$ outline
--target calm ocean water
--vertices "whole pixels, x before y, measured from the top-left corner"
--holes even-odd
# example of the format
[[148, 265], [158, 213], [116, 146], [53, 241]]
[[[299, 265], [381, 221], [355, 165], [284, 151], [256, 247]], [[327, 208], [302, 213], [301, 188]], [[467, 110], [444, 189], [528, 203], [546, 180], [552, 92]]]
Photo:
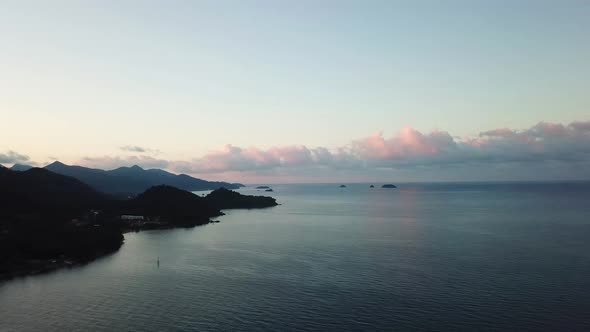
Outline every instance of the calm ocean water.
[[[282, 205], [264, 210], [234, 210], [219, 218], [220, 223], [189, 229], [126, 233], [124, 246], [117, 253], [82, 267], [0, 283], [0, 331], [286, 331], [290, 330], [323, 331], [428, 330], [434, 331], [481, 330], [516, 331], [590, 331], [590, 183], [507, 183], [503, 184], [404, 184], [398, 189], [369, 189], [368, 184], [354, 184], [342, 189], [335, 185], [277, 185], [273, 194]], [[254, 189], [243, 189], [243, 193], [255, 193]]]

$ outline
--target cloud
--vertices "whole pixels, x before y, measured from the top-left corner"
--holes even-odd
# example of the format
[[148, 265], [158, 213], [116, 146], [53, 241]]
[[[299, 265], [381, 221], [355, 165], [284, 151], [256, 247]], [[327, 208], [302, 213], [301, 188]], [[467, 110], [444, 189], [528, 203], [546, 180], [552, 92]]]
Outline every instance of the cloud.
[[430, 157], [434, 157], [456, 148], [456, 144], [453, 138], [447, 132], [437, 131], [427, 134], [423, 134], [413, 128], [407, 127], [401, 130], [397, 135], [387, 139], [383, 137], [382, 133], [376, 134], [367, 138], [354, 141], [352, 145], [352, 153], [358, 158], [369, 161], [400, 161]]
[[590, 121], [586, 121], [588, 122], [573, 122], [568, 126], [580, 132], [590, 132]]
[[493, 137], [506, 138], [515, 135], [515, 131], [511, 129], [507, 128], [499, 128], [497, 129], [481, 132], [479, 136], [482, 137]]
[[362, 139], [354, 140], [351, 144], [332, 150], [322, 147], [310, 148], [302, 145], [280, 146], [263, 149], [253, 147], [245, 148], [229, 145], [190, 161], [170, 162], [170, 168], [175, 171], [190, 173], [217, 173], [241, 171], [260, 171], [278, 168], [311, 167], [324, 167], [336, 169], [354, 169], [383, 168], [398, 169], [417, 166], [424, 167], [471, 163], [497, 163], [554, 161], [567, 162], [590, 162], [590, 121], [588, 122], [574, 122], [568, 125], [542, 122], [525, 130], [502, 128], [485, 131], [474, 137], [458, 138], [445, 131], [436, 130], [429, 133], [423, 133], [410, 127], [405, 127], [392, 137], [386, 138], [381, 132]]
[[522, 131], [501, 129], [482, 133], [479, 138], [468, 139], [461, 143], [462, 150], [466, 152], [463, 158], [467, 160], [484, 160], [500, 162], [528, 162], [551, 161], [590, 161], [590, 121], [586, 122], [574, 122], [568, 125], [541, 122], [530, 128]]
[[170, 163], [168, 160], [158, 159], [148, 156], [103, 156], [101, 157], [85, 157], [76, 164], [84, 166], [103, 169], [113, 169], [124, 166], [130, 166], [137, 165], [143, 168], [158, 168], [165, 169], [169, 167]]
[[[211, 178], [229, 176], [237, 178], [236, 174], [253, 176], [290, 178], [296, 176], [309, 179], [318, 174], [325, 176], [338, 174], [342, 177], [365, 174], [383, 174], [394, 171], [400, 174], [411, 174], [420, 180], [417, 170], [436, 179], [436, 174], [444, 174], [449, 180], [454, 172], [475, 178], [486, 168], [488, 175], [500, 178], [502, 174], [514, 174], [527, 175], [521, 170], [535, 170], [537, 178], [546, 172], [584, 178], [590, 173], [581, 169], [590, 165], [590, 121], [566, 124], [541, 122], [527, 129], [521, 130], [506, 128], [491, 129], [469, 137], [457, 137], [446, 131], [438, 130], [424, 133], [410, 127], [403, 128], [394, 135], [387, 137], [380, 132], [351, 142], [335, 149], [298, 145], [276, 146], [264, 149], [256, 147], [241, 147], [229, 144], [191, 160], [164, 160], [143, 155], [125, 156], [86, 157], [80, 164], [102, 168], [136, 165], [149, 168], [163, 168], [174, 172], [205, 176]], [[482, 179], [487, 175], [481, 174]]]
[[171, 163], [171, 169], [178, 172], [187, 173], [217, 173], [231, 171], [244, 171], [265, 170], [277, 168], [289, 168], [313, 165], [340, 167], [344, 167], [351, 163], [359, 164], [360, 161], [352, 157], [342, 150], [332, 152], [325, 148], [308, 148], [302, 145], [296, 145], [272, 147], [266, 150], [253, 147], [247, 148], [242, 148], [227, 144], [219, 150], [210, 152], [202, 157], [193, 159], [192, 161], [179, 161]]
[[146, 153], [157, 154], [160, 152], [159, 150], [151, 149], [135, 145], [127, 145], [119, 147], [121, 148], [119, 149], [126, 152], [139, 153]]
[[141, 153], [146, 152], [146, 149], [142, 147], [138, 146], [137, 146], [125, 145], [127, 146], [123, 146], [119, 148], [124, 151], [135, 152], [139, 152]]
[[0, 163], [14, 164], [19, 163], [26, 163], [33, 164], [30, 160], [29, 156], [17, 153], [17, 152], [9, 150], [10, 151], [8, 151], [4, 153], [0, 153]]

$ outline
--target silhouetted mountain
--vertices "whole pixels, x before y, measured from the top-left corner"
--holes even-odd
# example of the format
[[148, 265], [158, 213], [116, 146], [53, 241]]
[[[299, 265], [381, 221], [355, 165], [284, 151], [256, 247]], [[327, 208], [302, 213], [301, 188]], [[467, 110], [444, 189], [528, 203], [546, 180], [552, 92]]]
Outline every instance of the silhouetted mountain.
[[149, 185], [122, 177], [117, 177], [110, 175], [104, 170], [88, 168], [79, 166], [72, 166], [66, 165], [58, 161], [44, 167], [47, 169], [56, 173], [73, 177], [91, 186], [100, 192], [123, 195], [127, 195], [141, 192], [149, 187]]
[[221, 188], [213, 191], [208, 195], [205, 198], [211, 205], [219, 209], [256, 208], [272, 207], [278, 205], [275, 198], [264, 196], [259, 196], [243, 195], [237, 192], [223, 188]]
[[13, 171], [5, 169], [0, 172], [0, 199], [1, 213], [5, 214], [11, 212], [40, 212], [66, 216], [103, 204], [106, 198], [88, 185], [72, 177], [57, 174], [41, 168], [32, 168], [26, 171]]
[[44, 169], [33, 168], [26, 171], [13, 171], [5, 169], [0, 170], [0, 279], [15, 275], [34, 273], [67, 265], [66, 262], [84, 262], [117, 249], [121, 246], [123, 239], [120, 229], [106, 225], [95, 226], [89, 222], [79, 225], [74, 222], [94, 208], [99, 208], [108, 203], [108, 199], [89, 186], [74, 178], [57, 174]]
[[381, 188], [387, 188], [391, 189], [393, 188], [397, 188], [395, 185], [391, 184], [385, 184], [381, 186], [383, 187]]
[[145, 170], [136, 165], [131, 167], [122, 167], [108, 172], [108, 173], [119, 176], [123, 176], [130, 179], [134, 179], [138, 181], [144, 181], [149, 182], [151, 186], [158, 185], [166, 185], [189, 191], [207, 190], [211, 190], [223, 187], [230, 189], [236, 189], [244, 185], [233, 183], [208, 181], [192, 177], [185, 174], [176, 175], [159, 169], [151, 169]]
[[187, 191], [165, 185], [159, 185], [149, 189], [128, 202], [122, 211], [129, 214], [140, 215], [148, 217], [153, 219], [157, 218], [172, 225], [191, 226], [208, 223], [210, 217], [222, 215], [221, 211], [213, 207], [204, 198]]
[[162, 185], [167, 185], [176, 187], [187, 191], [210, 190], [216, 189], [222, 187], [233, 189], [239, 188], [244, 185], [224, 182], [213, 182], [191, 177], [185, 174], [177, 175], [158, 169], [145, 170], [138, 166], [128, 167], [121, 167], [114, 170], [108, 171], [77, 166], [69, 166], [57, 161], [44, 167], [53, 172], [74, 177], [88, 184], [97, 190], [106, 193], [121, 195], [138, 194], [148, 189], [153, 186]]
[[32, 168], [33, 168], [33, 166], [20, 164], [14, 164], [10, 169], [10, 170], [15, 171], [26, 171]]

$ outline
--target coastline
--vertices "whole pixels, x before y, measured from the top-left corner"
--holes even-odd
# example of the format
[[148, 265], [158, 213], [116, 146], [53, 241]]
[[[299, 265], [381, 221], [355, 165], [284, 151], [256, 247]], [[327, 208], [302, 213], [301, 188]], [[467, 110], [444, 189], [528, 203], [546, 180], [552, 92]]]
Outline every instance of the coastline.
[[[224, 215], [221, 209], [255, 209], [276, 206], [276, 200], [270, 197], [242, 195], [231, 190], [220, 188], [203, 198], [192, 193], [168, 186], [157, 186], [149, 189], [133, 199], [122, 201], [102, 202], [100, 196], [90, 203], [105, 206], [106, 212], [81, 206], [76, 209], [65, 210], [71, 215], [52, 215], [52, 205], [44, 210], [27, 206], [28, 209], [37, 214], [32, 217], [17, 211], [7, 217], [7, 221], [0, 224], [0, 243], [3, 255], [0, 261], [0, 282], [20, 277], [46, 273], [61, 269], [83, 265], [118, 251], [124, 243], [124, 233], [148, 230], [161, 230], [179, 228], [190, 228], [220, 222], [212, 219]], [[64, 201], [73, 201], [76, 197], [67, 197]], [[53, 178], [50, 173], [42, 173]], [[135, 218], [122, 218], [129, 215]]]
[[[124, 244], [124, 237], [119, 245], [109, 250], [101, 251], [90, 257], [76, 260], [72, 258], [60, 257], [48, 259], [34, 259], [23, 261], [22, 263], [9, 268], [10, 272], [0, 273], [0, 284], [16, 279], [24, 277], [40, 275], [50, 273], [62, 269], [68, 269], [83, 266], [90, 263], [118, 252]], [[121, 234], [134, 233], [151, 230], [164, 230], [184, 228], [186, 229], [218, 223], [220, 221], [208, 219], [206, 222], [196, 221], [182, 225], [178, 225], [167, 223], [156, 226], [150, 224], [148, 227], [134, 228], [125, 228], [121, 229]], [[219, 216], [225, 215], [221, 213]]]
[[86, 259], [80, 260], [68, 259], [64, 257], [40, 260], [41, 259], [30, 260], [24, 261], [24, 262], [8, 272], [0, 274], [0, 285], [5, 282], [20, 278], [45, 274], [53, 272], [62, 269], [79, 267], [116, 253], [121, 248], [124, 243], [124, 240], [118, 247], [108, 251], [100, 252], [93, 256]]

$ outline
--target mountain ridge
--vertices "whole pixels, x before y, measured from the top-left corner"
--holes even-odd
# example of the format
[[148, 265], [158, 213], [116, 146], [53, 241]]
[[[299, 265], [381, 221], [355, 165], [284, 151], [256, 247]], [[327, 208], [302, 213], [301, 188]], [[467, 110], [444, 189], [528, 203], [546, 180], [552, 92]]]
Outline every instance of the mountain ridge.
[[104, 170], [74, 165], [69, 165], [56, 161], [44, 167], [44, 168], [55, 173], [73, 177], [87, 184], [101, 192], [114, 195], [134, 195], [143, 192], [153, 186], [162, 185], [167, 185], [188, 191], [211, 190], [220, 188], [235, 189], [242, 187], [242, 184], [216, 181], [209, 181], [197, 178], [184, 174], [175, 174], [159, 169], [144, 169], [137, 165], [129, 167], [121, 167], [111, 170]]
[[17, 171], [26, 171], [33, 168], [33, 166], [24, 164], [14, 164], [11, 168], [10, 166], [10, 170]]

